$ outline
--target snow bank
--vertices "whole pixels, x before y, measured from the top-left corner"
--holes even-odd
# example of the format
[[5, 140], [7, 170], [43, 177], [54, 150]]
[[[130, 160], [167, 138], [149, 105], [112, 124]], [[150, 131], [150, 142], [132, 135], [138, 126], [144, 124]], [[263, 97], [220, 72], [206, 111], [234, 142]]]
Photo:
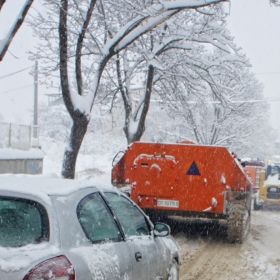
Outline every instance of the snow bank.
[[43, 159], [44, 157], [44, 153], [39, 149], [31, 149], [27, 151], [25, 151], [9, 148], [1, 148], [0, 151], [0, 160], [19, 159]]

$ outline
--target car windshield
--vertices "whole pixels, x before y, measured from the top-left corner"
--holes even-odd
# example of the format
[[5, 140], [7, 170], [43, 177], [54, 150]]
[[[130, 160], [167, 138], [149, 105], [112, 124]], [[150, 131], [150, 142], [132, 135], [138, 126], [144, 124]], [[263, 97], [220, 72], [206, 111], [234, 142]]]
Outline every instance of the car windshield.
[[5, 197], [0, 197], [0, 246], [7, 247], [16, 247], [23, 246], [29, 244], [39, 243], [43, 241], [47, 241], [49, 238], [49, 226], [48, 219], [46, 211], [43, 206], [36, 202], [24, 199], [13, 198]]
[[280, 166], [275, 164], [271, 164], [267, 166], [267, 169], [266, 173], [267, 173], [266, 175], [267, 179], [280, 180]]

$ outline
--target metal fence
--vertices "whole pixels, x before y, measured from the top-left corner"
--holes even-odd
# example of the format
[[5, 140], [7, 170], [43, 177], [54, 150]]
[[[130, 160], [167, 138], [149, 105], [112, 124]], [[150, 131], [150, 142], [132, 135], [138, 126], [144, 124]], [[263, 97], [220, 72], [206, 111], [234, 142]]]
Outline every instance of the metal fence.
[[7, 123], [1, 123], [0, 121], [0, 148], [7, 147], [9, 147], [21, 150], [28, 150], [31, 148], [37, 148], [40, 146], [39, 143], [39, 127], [37, 126], [29, 125], [31, 126], [17, 124]]

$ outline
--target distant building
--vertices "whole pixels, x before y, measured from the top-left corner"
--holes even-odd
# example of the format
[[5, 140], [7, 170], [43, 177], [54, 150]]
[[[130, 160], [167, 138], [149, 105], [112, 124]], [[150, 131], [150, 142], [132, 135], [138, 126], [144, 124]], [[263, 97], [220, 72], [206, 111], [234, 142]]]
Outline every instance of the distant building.
[[63, 104], [63, 98], [61, 93], [47, 93], [49, 94], [45, 94], [48, 98], [48, 106], [53, 106]]
[[30, 126], [17, 124], [7, 123], [0, 123], [0, 174], [6, 173], [19, 174], [41, 174], [43, 167], [43, 161], [44, 155], [40, 148], [39, 139], [38, 126]]

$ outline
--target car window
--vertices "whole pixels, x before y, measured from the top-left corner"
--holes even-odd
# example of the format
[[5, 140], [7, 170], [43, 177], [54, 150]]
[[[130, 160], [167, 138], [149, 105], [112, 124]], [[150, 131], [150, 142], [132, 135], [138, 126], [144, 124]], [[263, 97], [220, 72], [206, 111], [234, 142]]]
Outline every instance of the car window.
[[83, 199], [79, 204], [77, 209], [77, 213], [79, 221], [87, 237], [93, 242], [97, 242], [111, 240], [121, 240], [121, 235], [114, 219], [103, 199], [97, 192], [88, 196]]
[[44, 207], [40, 204], [36, 202], [29, 200], [14, 198], [4, 197], [0, 197], [0, 246], [9, 247], [17, 247], [49, 240], [49, 223], [47, 213]]
[[114, 193], [105, 193], [105, 196], [109, 202], [111, 207], [115, 212], [120, 222], [126, 236], [133, 236], [150, 235], [150, 229], [147, 221], [145, 217], [137, 207], [128, 199], [124, 197]]

